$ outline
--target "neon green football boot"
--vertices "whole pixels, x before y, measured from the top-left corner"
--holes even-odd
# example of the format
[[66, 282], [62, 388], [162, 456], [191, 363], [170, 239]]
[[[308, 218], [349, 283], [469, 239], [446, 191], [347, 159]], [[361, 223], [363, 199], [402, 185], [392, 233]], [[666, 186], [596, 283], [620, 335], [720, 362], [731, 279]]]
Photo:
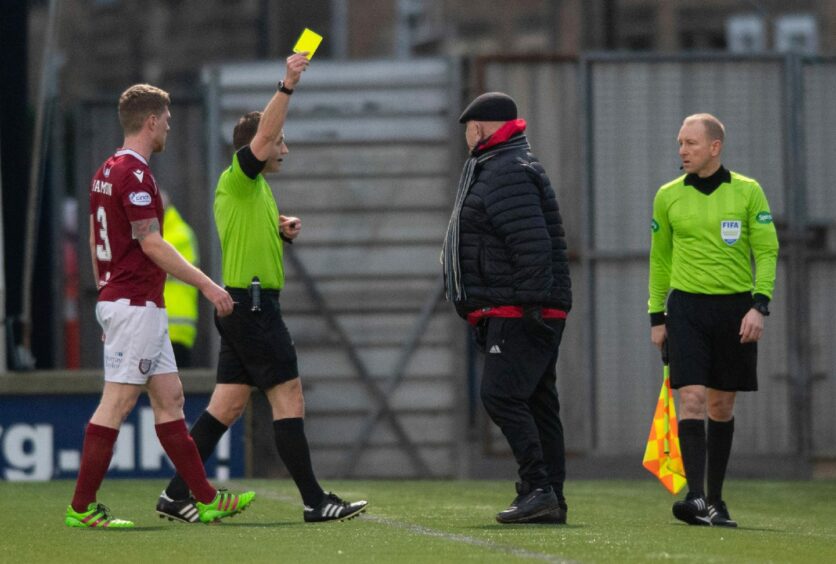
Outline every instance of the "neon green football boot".
[[107, 528], [133, 528], [135, 524], [131, 521], [114, 518], [109, 509], [103, 504], [94, 502], [88, 505], [88, 511], [83, 513], [79, 513], [73, 510], [72, 505], [68, 506], [65, 518], [65, 524], [70, 527], [83, 528], [96, 528], [100, 529]]
[[218, 490], [214, 499], [208, 504], [204, 504], [198, 501], [194, 502], [198, 510], [200, 522], [209, 523], [228, 517], [235, 515], [246, 509], [253, 500], [255, 496], [255, 492], [251, 491], [240, 494], [232, 494], [224, 490]]

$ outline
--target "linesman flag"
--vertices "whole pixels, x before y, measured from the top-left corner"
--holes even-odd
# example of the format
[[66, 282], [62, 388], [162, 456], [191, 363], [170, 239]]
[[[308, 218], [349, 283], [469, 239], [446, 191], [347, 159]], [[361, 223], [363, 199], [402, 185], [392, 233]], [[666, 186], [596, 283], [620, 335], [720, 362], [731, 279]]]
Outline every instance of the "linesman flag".
[[686, 484], [685, 474], [678, 437], [678, 427], [675, 406], [669, 380], [669, 366], [664, 364], [664, 377], [647, 443], [643, 461], [643, 466], [660, 480], [665, 487], [675, 496]]

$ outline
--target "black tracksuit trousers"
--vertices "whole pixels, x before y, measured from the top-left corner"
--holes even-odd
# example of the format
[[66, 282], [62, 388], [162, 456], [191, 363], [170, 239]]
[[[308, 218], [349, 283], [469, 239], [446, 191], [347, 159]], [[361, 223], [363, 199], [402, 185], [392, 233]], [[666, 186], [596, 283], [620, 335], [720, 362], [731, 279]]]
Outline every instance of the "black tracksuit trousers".
[[480, 344], [484, 343], [485, 361], [481, 385], [481, 398], [488, 414], [499, 427], [508, 441], [519, 467], [519, 478], [534, 488], [552, 484], [558, 497], [562, 498], [565, 475], [565, 453], [563, 429], [559, 416], [559, 401], [556, 386], [556, 363], [565, 320], [549, 318], [543, 323], [523, 318], [487, 318], [482, 321]]

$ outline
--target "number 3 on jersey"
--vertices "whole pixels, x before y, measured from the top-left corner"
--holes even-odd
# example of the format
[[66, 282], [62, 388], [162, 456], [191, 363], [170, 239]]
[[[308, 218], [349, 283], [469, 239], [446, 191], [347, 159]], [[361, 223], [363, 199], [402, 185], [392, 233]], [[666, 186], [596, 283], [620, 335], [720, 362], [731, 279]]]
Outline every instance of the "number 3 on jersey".
[[106, 212], [103, 206], [99, 206], [97, 209], [96, 216], [97, 221], [100, 225], [99, 234], [102, 243], [96, 245], [96, 254], [99, 261], [111, 261], [112, 256], [107, 229], [107, 221]]

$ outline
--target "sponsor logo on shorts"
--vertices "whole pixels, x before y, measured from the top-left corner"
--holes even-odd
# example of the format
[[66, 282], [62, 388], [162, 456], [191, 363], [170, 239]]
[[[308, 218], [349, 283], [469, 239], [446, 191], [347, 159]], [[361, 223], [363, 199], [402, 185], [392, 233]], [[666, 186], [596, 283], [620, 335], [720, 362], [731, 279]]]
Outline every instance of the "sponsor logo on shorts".
[[656, 233], [659, 229], [660, 228], [658, 222], [654, 219], [652, 219], [651, 224], [651, 228], [652, 232]]
[[150, 194], [141, 190], [140, 192], [131, 192], [129, 195], [129, 199], [132, 204], [138, 206], [147, 206], [151, 204], [152, 198]]
[[138, 366], [140, 372], [144, 375], [148, 374], [152, 366], [152, 359], [140, 359]]
[[733, 245], [739, 240], [741, 233], [741, 228], [742, 224], [740, 220], [723, 220], [721, 223], [721, 236], [724, 242], [728, 245]]
[[756, 222], [763, 224], [770, 224], [773, 220], [771, 213], [767, 211], [761, 211], [756, 216]]
[[105, 359], [104, 363], [106, 368], [114, 369], [118, 369], [121, 365], [124, 356], [122, 352], [117, 352], [112, 355], [105, 355]]

